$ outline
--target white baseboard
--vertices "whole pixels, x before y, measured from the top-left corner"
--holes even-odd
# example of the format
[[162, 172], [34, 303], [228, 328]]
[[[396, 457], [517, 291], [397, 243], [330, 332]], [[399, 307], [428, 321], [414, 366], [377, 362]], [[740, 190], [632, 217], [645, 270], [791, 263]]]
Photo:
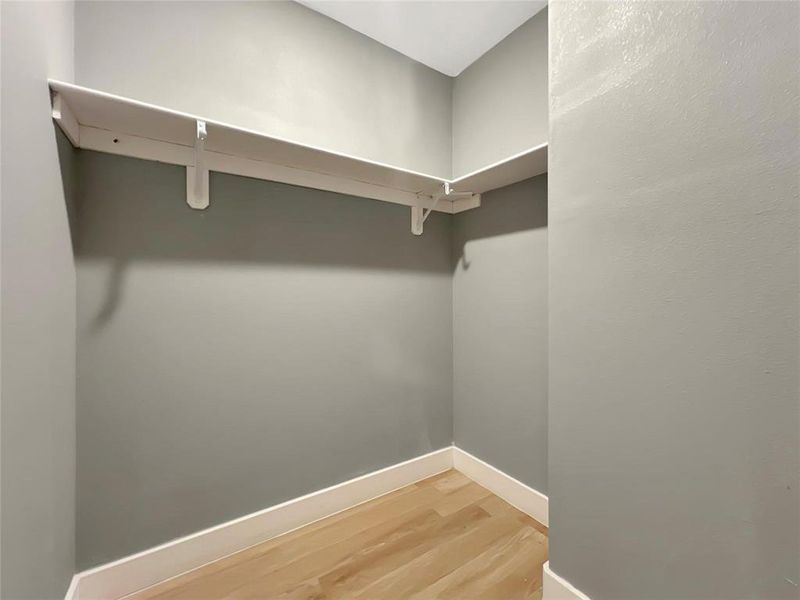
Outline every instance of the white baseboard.
[[125, 558], [80, 573], [75, 576], [66, 600], [106, 600], [119, 598], [187, 572], [219, 559], [385, 494], [454, 467], [452, 447], [448, 447], [353, 479], [173, 541]]
[[77, 593], [79, 577], [78, 575], [73, 575], [69, 586], [67, 591], [65, 595], [65, 600], [77, 600]]
[[543, 524], [548, 525], [548, 497], [455, 446], [441, 449], [245, 516], [75, 575], [65, 600], [102, 600], [117, 599], [162, 582], [293, 530], [449, 469], [455, 468]]
[[463, 450], [453, 446], [453, 467], [479, 484], [546, 526], [548, 526], [548, 497]]
[[549, 561], [544, 563], [543, 576], [543, 600], [589, 600], [591, 599], [564, 579], [555, 573], [549, 568]]

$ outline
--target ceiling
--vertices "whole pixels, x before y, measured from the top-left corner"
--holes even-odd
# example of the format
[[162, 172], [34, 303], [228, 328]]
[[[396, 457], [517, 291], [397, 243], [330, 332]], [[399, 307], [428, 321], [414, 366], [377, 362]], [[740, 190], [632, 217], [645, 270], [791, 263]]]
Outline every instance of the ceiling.
[[456, 76], [514, 30], [547, 5], [546, 0], [297, 0], [302, 4], [339, 22], [419, 62], [450, 76]]

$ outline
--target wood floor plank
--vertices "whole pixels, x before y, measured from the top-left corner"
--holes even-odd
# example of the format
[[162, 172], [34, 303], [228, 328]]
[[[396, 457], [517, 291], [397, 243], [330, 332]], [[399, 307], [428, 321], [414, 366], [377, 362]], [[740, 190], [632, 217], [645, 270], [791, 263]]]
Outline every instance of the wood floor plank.
[[513, 506], [501, 498], [495, 495], [491, 495], [480, 501], [479, 505], [490, 514], [494, 516], [498, 516], [511, 513], [516, 510]]
[[335, 599], [352, 597], [361, 592], [373, 582], [400, 567], [407, 564], [416, 557], [445, 542], [461, 535], [473, 527], [478, 521], [489, 518], [488, 513], [476, 506], [469, 506], [447, 517], [440, 517], [434, 526], [426, 530], [420, 530], [394, 544], [386, 544], [372, 552], [361, 552], [320, 578], [327, 598]]
[[548, 528], [528, 515], [518, 510], [512, 505], [496, 495], [492, 495], [479, 503], [482, 508], [491, 514], [496, 516], [502, 514], [507, 514], [510, 512], [517, 514], [520, 520], [526, 525], [534, 528], [546, 536], [548, 535]]
[[432, 485], [438, 490], [444, 493], [449, 493], [457, 490], [465, 486], [473, 483], [471, 480], [461, 473], [454, 470], [448, 471], [442, 476], [431, 482]]
[[390, 511], [401, 510], [402, 504], [399, 508], [392, 504], [398, 499], [420, 491], [416, 484], [412, 484], [351, 508], [292, 531], [203, 566], [185, 574], [139, 592], [126, 596], [124, 600], [149, 600], [167, 598], [166, 593], [172, 590], [181, 588], [193, 581], [206, 577], [266, 554], [278, 546], [286, 545], [298, 539], [310, 536], [316, 532], [340, 522], [355, 518], [364, 513], [370, 513], [383, 507]]
[[130, 600], [209, 600], [213, 599], [350, 600], [427, 600], [440, 599], [534, 600], [541, 597], [542, 565], [547, 557], [547, 528], [453, 469], [263, 543], [126, 598]]
[[[359, 548], [370, 545], [372, 538], [390, 533], [388, 530], [396, 527], [395, 523], [386, 523], [358, 533], [348, 540], [322, 544], [315, 550], [297, 556], [293, 551], [288, 553], [294, 560], [288, 559], [286, 555], [274, 555], [268, 554], [217, 574], [212, 578], [203, 578], [164, 596], [163, 600], [193, 600], [219, 598], [271, 598], [290, 592], [308, 580], [312, 579], [317, 572], [325, 572], [344, 560]], [[415, 517], [407, 521], [405, 514], [403, 519], [407, 527], [414, 527], [427, 520], [439, 518], [433, 510], [415, 511]]]
[[435, 509], [440, 515], [445, 516], [452, 514], [478, 501], [490, 496], [492, 492], [473, 482], [471, 482], [466, 485], [459, 488], [444, 496], [440, 502], [436, 505]]
[[474, 599], [490, 597], [528, 599], [541, 585], [541, 573], [538, 566], [547, 560], [547, 540], [541, 533], [530, 527], [523, 527], [499, 539], [470, 561], [451, 572], [420, 592], [411, 597], [412, 600], [454, 600], [466, 598]]
[[448, 470], [444, 471], [425, 479], [420, 481], [415, 484], [420, 487], [431, 486], [435, 486], [439, 482], [443, 480], [461, 475], [464, 476], [461, 473], [453, 469]]
[[463, 534], [435, 547], [403, 566], [384, 576], [351, 598], [358, 599], [405, 599], [420, 591], [475, 557], [499, 538], [510, 534], [519, 528], [519, 523], [516, 519], [508, 517], [484, 520]]
[[[222, 597], [243, 586], [237, 597], [246, 597], [247, 586], [242, 584], [252, 581], [253, 589], [266, 588], [277, 593], [276, 587], [286, 588], [294, 581], [302, 581], [327, 566], [331, 567], [351, 553], [369, 544], [373, 538], [389, 533], [401, 523], [407, 527], [416, 527], [420, 519], [432, 520], [437, 513], [425, 507], [430, 503], [425, 501], [429, 494], [422, 490], [411, 500], [407, 497], [384, 506], [378, 510], [322, 528], [308, 535], [302, 535], [284, 544], [277, 543], [267, 551], [235, 564], [216, 574], [213, 579], [202, 577], [193, 582], [162, 595], [156, 596], [157, 600], [183, 600]], [[269, 579], [270, 585], [259, 583], [264, 579]], [[387, 506], [393, 508], [395, 512], [387, 510]]]
[[166, 600], [214, 598], [229, 586], [226, 582], [239, 580], [267, 571], [274, 570], [323, 546], [337, 543], [344, 536], [351, 536], [385, 522], [388, 514], [401, 516], [437, 502], [440, 495], [435, 489], [410, 486], [401, 493], [396, 493], [386, 500], [367, 503], [263, 543], [200, 568], [180, 577], [130, 597], [130, 600]]
[[322, 600], [326, 598], [318, 581], [316, 579], [304, 582], [286, 591], [271, 597], [271, 600]]
[[390, 544], [395, 540], [400, 539], [418, 529], [428, 527], [441, 518], [435, 511], [427, 509], [412, 512], [413, 517], [409, 519], [409, 515], [403, 515], [399, 518], [391, 519], [369, 530], [327, 546], [279, 568], [268, 572], [238, 587], [224, 597], [241, 599], [248, 598], [270, 598], [292, 587], [300, 579], [305, 579], [317, 573], [327, 573], [344, 563], [353, 554], [371, 550], [384, 544]]

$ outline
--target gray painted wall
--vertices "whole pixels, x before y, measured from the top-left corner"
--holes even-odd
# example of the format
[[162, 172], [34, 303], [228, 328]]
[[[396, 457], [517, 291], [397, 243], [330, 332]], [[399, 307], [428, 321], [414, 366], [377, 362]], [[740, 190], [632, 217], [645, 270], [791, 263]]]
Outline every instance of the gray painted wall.
[[[452, 443], [453, 420], [452, 218], [435, 214], [421, 239], [409, 235], [408, 208], [231, 177], [212, 176], [212, 210], [201, 215], [185, 207], [181, 169], [82, 152], [79, 262], [78, 565], [85, 568]], [[451, 174], [452, 80], [318, 14], [291, 2], [79, 2], [76, 11], [77, 83], [443, 176]], [[464, 446], [540, 489], [545, 490], [546, 432], [542, 418], [546, 366], [543, 357], [543, 289], [540, 279], [518, 283], [517, 291], [536, 305], [526, 308], [539, 319], [519, 329], [512, 343], [521, 353], [489, 379], [505, 386], [502, 416], [491, 425], [507, 437], [492, 444], [468, 414], [478, 395], [465, 391], [461, 414]], [[482, 219], [462, 218], [457, 228], [486, 261], [501, 260], [512, 247], [535, 254], [514, 263], [519, 270], [542, 268], [545, 204], [526, 203], [526, 190], [544, 194], [542, 179], [495, 194]], [[505, 106], [526, 119], [533, 90], [546, 89], [546, 69], [531, 88], [511, 84], [529, 65], [512, 56], [535, 47], [546, 63], [546, 13], [513, 34], [461, 85], [521, 91], [525, 97]], [[489, 300], [476, 291], [486, 281], [506, 281], [484, 266], [456, 284], [465, 292], [464, 314]], [[496, 99], [483, 94], [477, 103], [462, 110], [465, 122], [507, 115], [487, 109]], [[501, 144], [498, 157], [480, 152], [474, 159], [485, 163], [532, 144], [523, 135], [520, 148]], [[485, 322], [491, 330], [524, 318], [524, 308], [518, 312]], [[494, 130], [495, 137], [470, 140], [479, 150], [504, 138]], [[481, 359], [481, 353], [466, 351], [458, 360], [465, 366]], [[502, 122], [500, 130], [531, 132], [517, 122]], [[525, 456], [529, 441], [538, 459], [528, 465]], [[511, 310], [517, 296], [496, 298]], [[465, 372], [456, 382], [467, 387], [474, 378]], [[521, 224], [533, 230], [501, 236]], [[476, 335], [466, 322], [462, 336]], [[510, 207], [523, 211], [511, 218]]]
[[[73, 5], [69, 3], [33, 3], [1, 2], [0, 7], [0, 45], [2, 80], [0, 95], [2, 134], [0, 145], [1, 182], [2, 321], [2, 399], [0, 411], [1, 496], [2, 580], [0, 595], [5, 599], [62, 599], [74, 570], [75, 458], [75, 274], [55, 130], [51, 121], [47, 76], [71, 79], [73, 66]], [[71, 173], [69, 145], [62, 145], [66, 174]]]
[[481, 209], [455, 214], [453, 240], [455, 265], [453, 278], [454, 388], [454, 438], [457, 445], [543, 493], [547, 490], [547, 177], [541, 176], [484, 194]]
[[459, 176], [493, 163], [548, 141], [548, 17], [546, 8], [530, 19], [455, 78], [453, 86], [453, 174]]
[[422, 65], [322, 15], [293, 2], [80, 2], [76, 11], [76, 82], [85, 85], [343, 152], [445, 177], [451, 174], [451, 78]]
[[205, 212], [192, 211], [185, 203], [185, 173], [180, 167], [81, 151], [78, 270], [78, 566], [86, 568], [451, 444], [452, 436], [451, 216], [432, 214], [421, 237], [410, 234], [408, 207], [232, 176], [211, 174], [211, 207]]
[[794, 3], [742, 2], [629, 2], [551, 2], [551, 110], [549, 195], [550, 316], [549, 467], [551, 566], [594, 600], [660, 598], [797, 598], [799, 581], [798, 336], [798, 216], [800, 4]]

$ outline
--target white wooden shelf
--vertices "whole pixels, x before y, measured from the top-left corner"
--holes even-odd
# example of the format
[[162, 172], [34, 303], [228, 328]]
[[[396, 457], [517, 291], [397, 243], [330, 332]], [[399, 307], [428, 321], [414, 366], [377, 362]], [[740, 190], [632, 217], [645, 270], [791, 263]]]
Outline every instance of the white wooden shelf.
[[462, 176], [450, 182], [451, 186], [458, 190], [469, 190], [477, 194], [483, 193], [521, 181], [547, 172], [548, 160], [548, 145], [545, 143]]
[[192, 207], [201, 209], [208, 206], [208, 171], [215, 171], [280, 182], [402, 204], [412, 208], [412, 230], [418, 235], [430, 209], [452, 214], [480, 206], [481, 193], [547, 172], [547, 144], [539, 146], [454, 180], [447, 179], [288, 140], [247, 129], [60, 81], [49, 80], [52, 97], [53, 117], [75, 147], [180, 165], [187, 167], [187, 200]]

